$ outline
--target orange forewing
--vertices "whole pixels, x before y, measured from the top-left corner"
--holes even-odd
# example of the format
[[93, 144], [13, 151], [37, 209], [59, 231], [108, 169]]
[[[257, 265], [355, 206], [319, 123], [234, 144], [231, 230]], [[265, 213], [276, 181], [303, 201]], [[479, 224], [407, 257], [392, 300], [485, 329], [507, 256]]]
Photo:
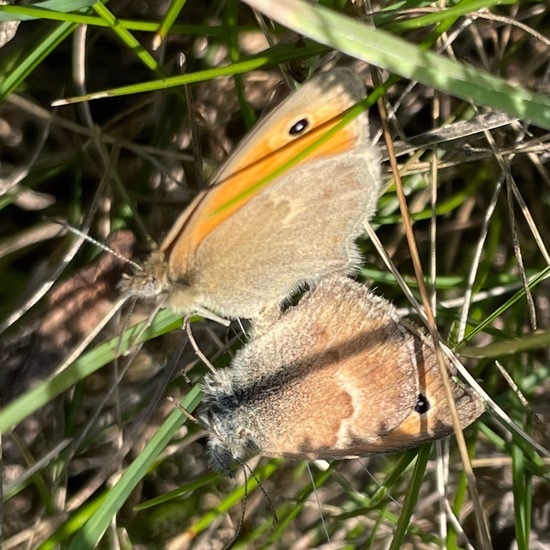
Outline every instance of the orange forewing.
[[[247, 190], [252, 187], [259, 181], [283, 166], [337, 125], [347, 113], [343, 112], [330, 119], [298, 138], [276, 149], [277, 143], [258, 143], [250, 155], [244, 156], [236, 166], [236, 171], [224, 180], [216, 183], [197, 198], [195, 207], [183, 220], [179, 220], [165, 240], [161, 248], [163, 252], [177, 255], [186, 254], [198, 246], [212, 231], [245, 205], [261, 191], [262, 186], [247, 195]], [[321, 144], [305, 158], [298, 162], [298, 166], [319, 158], [344, 152], [352, 149], [357, 140], [357, 135], [346, 126]], [[241, 200], [235, 201], [240, 195], [245, 195]]]

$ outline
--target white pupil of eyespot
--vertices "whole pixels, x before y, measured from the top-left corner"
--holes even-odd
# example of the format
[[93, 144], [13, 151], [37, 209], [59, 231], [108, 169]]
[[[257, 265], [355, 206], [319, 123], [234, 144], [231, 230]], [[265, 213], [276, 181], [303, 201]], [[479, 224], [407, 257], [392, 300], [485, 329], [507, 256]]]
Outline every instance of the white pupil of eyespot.
[[306, 128], [307, 128], [309, 124], [306, 118], [298, 120], [293, 126], [292, 125], [289, 131], [289, 134], [294, 136], [303, 133]]
[[423, 394], [419, 394], [417, 400], [416, 406], [415, 407], [415, 411], [420, 414], [423, 414], [427, 412], [430, 408], [430, 404], [428, 400]]

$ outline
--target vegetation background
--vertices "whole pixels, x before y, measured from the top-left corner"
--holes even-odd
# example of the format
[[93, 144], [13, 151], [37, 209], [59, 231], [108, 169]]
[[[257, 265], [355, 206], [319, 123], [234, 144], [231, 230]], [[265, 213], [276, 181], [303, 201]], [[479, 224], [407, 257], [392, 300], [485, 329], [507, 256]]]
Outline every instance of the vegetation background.
[[[98, 2], [53, 0], [36, 4], [0, 6], [0, 330], [3, 454], [3, 548], [222, 548], [234, 541], [237, 548], [548, 548], [550, 544], [550, 474], [548, 467], [550, 296], [548, 283], [550, 198], [548, 168], [550, 21], [547, 2], [361, 2], [326, 1], [319, 5], [286, 0], [271, 4], [292, 29], [271, 22], [239, 1]], [[208, 469], [204, 434], [174, 405], [181, 400], [189, 412], [200, 402], [198, 385], [206, 370], [178, 329], [182, 321], [163, 311], [139, 338], [147, 343], [136, 353], [127, 351], [139, 330], [127, 328], [152, 312], [150, 303], [110, 320], [98, 335], [93, 334], [118, 298], [116, 284], [127, 265], [50, 220], [63, 220], [138, 261], [165, 233], [173, 220], [258, 117], [288, 92], [282, 76], [302, 82], [314, 70], [327, 70], [336, 65], [352, 66], [363, 76], [373, 100], [382, 96], [390, 114], [391, 135], [397, 145], [428, 131], [443, 130], [428, 146], [415, 143], [398, 160], [425, 274], [435, 294], [438, 329], [491, 398], [529, 438], [489, 411], [466, 432], [481, 506], [487, 519], [492, 543], [478, 539], [472, 501], [453, 440], [403, 453], [328, 464], [259, 459], [251, 462], [256, 478], [241, 471], [231, 480]], [[388, 186], [372, 224], [399, 273], [416, 294], [414, 271], [389, 167], [384, 166]], [[197, 344], [218, 369], [226, 365], [244, 337], [238, 322], [228, 329], [198, 320], [191, 325]], [[401, 307], [410, 306], [370, 239], [361, 242], [366, 264], [358, 277]], [[468, 132], [459, 123], [502, 109], [514, 117], [485, 132]], [[53, 101], [97, 92], [102, 98], [53, 107]], [[378, 107], [372, 106], [372, 138], [381, 139]]]

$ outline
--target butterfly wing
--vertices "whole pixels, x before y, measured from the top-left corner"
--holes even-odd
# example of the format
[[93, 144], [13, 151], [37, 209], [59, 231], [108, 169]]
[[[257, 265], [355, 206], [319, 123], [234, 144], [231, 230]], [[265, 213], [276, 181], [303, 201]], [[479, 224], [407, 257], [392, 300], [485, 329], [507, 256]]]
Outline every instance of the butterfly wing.
[[[374, 295], [365, 287], [345, 278], [334, 277], [322, 281], [316, 289], [306, 295], [296, 307], [289, 310], [268, 330], [248, 344], [236, 357], [231, 368], [218, 374], [216, 382], [206, 387], [207, 418], [213, 429], [212, 449], [244, 460], [252, 454], [301, 458], [344, 458], [400, 450], [452, 433], [452, 425], [433, 351], [428, 342], [417, 330], [403, 324], [388, 301]], [[463, 425], [471, 423], [483, 410], [480, 399], [453, 381], [452, 386]]]
[[[193, 299], [223, 314], [231, 316], [254, 317], [266, 303], [283, 299], [302, 282], [333, 272], [346, 272], [357, 263], [357, 254], [352, 242], [360, 232], [361, 221], [372, 214], [380, 188], [379, 161], [376, 151], [369, 145], [366, 115], [361, 115], [325, 142], [303, 161], [267, 185], [241, 197], [252, 186], [274, 170], [281, 167], [340, 121], [343, 113], [363, 97], [362, 84], [350, 70], [342, 69], [319, 75], [306, 84], [266, 118], [247, 138], [214, 179], [214, 184], [193, 203], [191, 210], [184, 212], [161, 247], [168, 258], [168, 278], [173, 281], [184, 280]], [[296, 139], [289, 131], [299, 121], [306, 121], [309, 131]], [[171, 301], [176, 310], [186, 296], [174, 295]]]
[[369, 293], [367, 289], [345, 278], [335, 277], [321, 282], [317, 288], [303, 297], [298, 306], [289, 310], [268, 330], [245, 346], [236, 356], [232, 368], [219, 372], [213, 393], [207, 389], [205, 401], [220, 445], [229, 449], [234, 456], [245, 458], [250, 448], [263, 455], [309, 458], [349, 455], [353, 446], [375, 440], [398, 427], [410, 413], [418, 394], [417, 380], [400, 332], [395, 325], [390, 304]]
[[[406, 337], [410, 342], [414, 342], [414, 355], [417, 365], [419, 392], [420, 398], [415, 407], [399, 427], [390, 433], [379, 443], [385, 453], [388, 449], [400, 449], [416, 446], [424, 442], [444, 437], [453, 433], [453, 426], [451, 413], [435, 353], [431, 341], [416, 327], [402, 320], [402, 329], [408, 333]], [[460, 423], [463, 428], [469, 425], [484, 412], [483, 402], [475, 393], [453, 377], [454, 371], [449, 367], [449, 381]]]

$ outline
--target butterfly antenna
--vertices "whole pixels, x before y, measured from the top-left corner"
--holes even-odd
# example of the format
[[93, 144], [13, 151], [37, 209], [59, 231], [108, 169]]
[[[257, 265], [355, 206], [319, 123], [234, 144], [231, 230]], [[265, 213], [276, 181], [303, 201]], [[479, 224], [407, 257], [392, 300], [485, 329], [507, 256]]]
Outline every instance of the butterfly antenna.
[[274, 524], [278, 524], [279, 520], [274, 506], [272, 502], [262, 484], [259, 478], [257, 477], [252, 469], [246, 465], [242, 464], [244, 466], [248, 469], [251, 477], [256, 481], [259, 488], [263, 494], [269, 509], [272, 513], [273, 521]]
[[142, 266], [119, 253], [114, 250], [105, 244], [95, 239], [87, 234], [65, 222], [65, 221], [53, 218], [48, 218], [53, 222], [58, 224], [62, 226], [70, 232], [76, 235], [93, 244], [99, 248], [109, 253], [124, 262], [130, 265], [139, 271], [143, 270]]
[[249, 478], [254, 479], [262, 492], [270, 510], [271, 510], [275, 525], [279, 522], [275, 509], [268, 495], [259, 479], [248, 465], [236, 458], [243, 472], [244, 478], [244, 497], [241, 514], [236, 533], [229, 545], [224, 548], [224, 550], [231, 550], [235, 545], [237, 541], [243, 525], [246, 511], [246, 503], [248, 496], [248, 486]]
[[[246, 511], [246, 503], [248, 496], [248, 481], [247, 468], [245, 464], [241, 461], [237, 459], [241, 468], [243, 472], [244, 478], [244, 497], [241, 508], [241, 512], [239, 520], [235, 534], [233, 538], [229, 544], [225, 546], [223, 550], [231, 550], [235, 545], [237, 541], [243, 525]], [[250, 469], [248, 469], [252, 475], [254, 475]]]

